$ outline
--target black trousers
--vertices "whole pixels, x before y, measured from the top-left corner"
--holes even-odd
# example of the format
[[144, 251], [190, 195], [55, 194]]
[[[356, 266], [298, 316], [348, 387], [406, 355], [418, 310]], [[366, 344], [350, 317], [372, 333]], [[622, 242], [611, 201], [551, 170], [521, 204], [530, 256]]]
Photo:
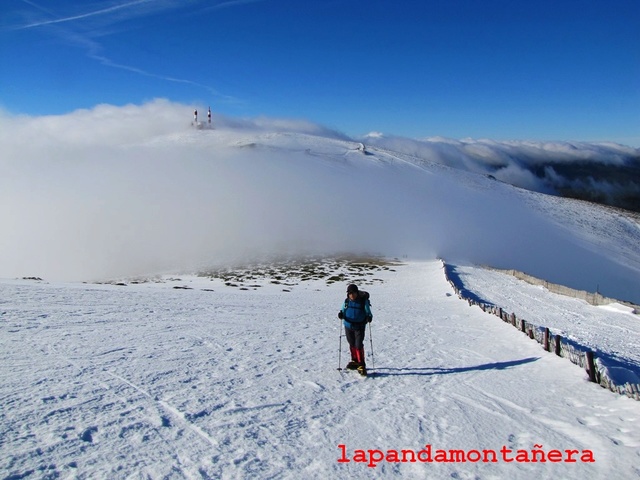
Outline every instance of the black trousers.
[[366, 323], [360, 328], [349, 328], [345, 326], [345, 335], [350, 346], [351, 347], [359, 349], [363, 349], [365, 334]]

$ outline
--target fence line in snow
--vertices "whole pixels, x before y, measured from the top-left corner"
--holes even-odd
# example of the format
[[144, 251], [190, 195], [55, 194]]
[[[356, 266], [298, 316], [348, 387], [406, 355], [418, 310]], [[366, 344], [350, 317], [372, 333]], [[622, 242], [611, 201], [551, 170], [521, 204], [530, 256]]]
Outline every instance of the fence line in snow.
[[[483, 302], [479, 299], [465, 294], [465, 290], [461, 288], [452, 281], [450, 273], [452, 266], [442, 261], [446, 278], [459, 298], [468, 302], [470, 306], [479, 306], [484, 312], [492, 314], [521, 331], [530, 338], [541, 344], [544, 350], [554, 353], [559, 356], [568, 359], [573, 363], [585, 369], [591, 381], [613, 392], [625, 395], [636, 400], [640, 400], [640, 384], [634, 383], [616, 384], [608, 374], [606, 370], [598, 361], [598, 353], [576, 342], [567, 340], [558, 334], [553, 334], [548, 327], [536, 325], [500, 307]], [[598, 302], [605, 298], [598, 294], [591, 294], [597, 296], [594, 301]], [[538, 284], [546, 285], [549, 283], [542, 280], [536, 279]], [[527, 276], [527, 281], [536, 277]], [[564, 289], [573, 290], [566, 287], [558, 286]], [[561, 293], [557, 288], [554, 293]], [[578, 295], [570, 294], [573, 298]], [[603, 303], [591, 303], [598, 305]], [[584, 296], [577, 297], [586, 299]], [[612, 299], [605, 300], [616, 301]]]
[[618, 303], [627, 306], [639, 312], [640, 306], [636, 305], [632, 303], [604, 296], [598, 292], [589, 292], [575, 289], [562, 285], [546, 281], [517, 270], [511, 269], [506, 270], [489, 267], [485, 267], [487, 269], [507, 274], [533, 285], [540, 285], [551, 292], [570, 297], [584, 300], [591, 305], [598, 306], [607, 305], [613, 303]]

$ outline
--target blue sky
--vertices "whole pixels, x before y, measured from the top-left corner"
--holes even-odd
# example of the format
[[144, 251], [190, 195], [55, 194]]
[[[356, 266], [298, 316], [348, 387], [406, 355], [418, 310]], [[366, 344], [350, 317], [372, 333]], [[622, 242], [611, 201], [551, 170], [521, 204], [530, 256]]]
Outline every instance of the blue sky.
[[105, 103], [117, 105], [138, 104], [157, 98], [206, 107], [229, 116], [250, 117], [260, 115], [311, 120], [355, 136], [373, 131], [418, 138], [436, 136], [458, 138], [611, 141], [640, 147], [640, 2], [636, 0], [576, 0], [523, 2], [508, 0], [441, 0], [437, 1], [341, 0], [314, 1], [286, 0], [3, 0], [0, 9], [0, 106], [9, 113], [36, 115], [60, 114]]

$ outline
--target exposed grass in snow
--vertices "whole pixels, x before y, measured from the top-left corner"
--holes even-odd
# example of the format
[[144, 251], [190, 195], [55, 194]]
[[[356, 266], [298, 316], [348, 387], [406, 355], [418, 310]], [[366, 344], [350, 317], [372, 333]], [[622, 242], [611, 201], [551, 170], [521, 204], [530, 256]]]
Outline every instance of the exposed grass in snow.
[[[328, 285], [336, 283], [355, 283], [360, 286], [369, 286], [383, 283], [385, 279], [379, 278], [378, 273], [389, 271], [394, 272], [397, 267], [403, 264], [399, 259], [388, 259], [381, 256], [348, 254], [329, 257], [313, 256], [280, 257], [273, 259], [232, 265], [201, 270], [194, 275], [201, 279], [205, 279], [243, 290], [262, 288], [266, 284], [282, 286], [284, 292], [303, 283], [320, 281]], [[153, 283], [182, 282], [182, 276], [167, 275], [165, 276], [141, 277], [99, 283], [119, 285]], [[188, 287], [174, 286], [174, 288], [190, 288]], [[186, 274], [185, 278], [194, 276]]]
[[248, 282], [262, 282], [267, 281], [273, 284], [291, 287], [298, 285], [302, 282], [317, 281], [323, 281], [328, 285], [338, 282], [343, 283], [355, 283], [361, 285], [373, 285], [384, 282], [383, 278], [375, 278], [376, 273], [384, 271], [394, 271], [394, 267], [400, 265], [399, 260], [388, 260], [381, 257], [352, 255], [345, 255], [327, 259], [319, 257], [284, 259], [275, 262], [251, 264], [243, 266], [229, 267], [201, 272], [197, 274], [202, 277], [222, 279], [229, 286], [247, 287]]

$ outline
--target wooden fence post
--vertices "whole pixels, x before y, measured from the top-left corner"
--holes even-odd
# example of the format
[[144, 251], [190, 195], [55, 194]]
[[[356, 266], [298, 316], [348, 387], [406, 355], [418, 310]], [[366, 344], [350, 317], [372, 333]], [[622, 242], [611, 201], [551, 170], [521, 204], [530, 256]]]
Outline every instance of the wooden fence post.
[[545, 327], [544, 336], [544, 342], [543, 340], [544, 350], [546, 351], [550, 351], [549, 338], [550, 332], [548, 327]]
[[586, 352], [586, 356], [589, 376], [590, 381], [596, 383], [596, 376], [594, 360], [594, 356], [593, 352], [589, 350], [589, 351]]
[[562, 338], [560, 335], [556, 335], [555, 338], [555, 353], [557, 356], [561, 356], [561, 346]]

